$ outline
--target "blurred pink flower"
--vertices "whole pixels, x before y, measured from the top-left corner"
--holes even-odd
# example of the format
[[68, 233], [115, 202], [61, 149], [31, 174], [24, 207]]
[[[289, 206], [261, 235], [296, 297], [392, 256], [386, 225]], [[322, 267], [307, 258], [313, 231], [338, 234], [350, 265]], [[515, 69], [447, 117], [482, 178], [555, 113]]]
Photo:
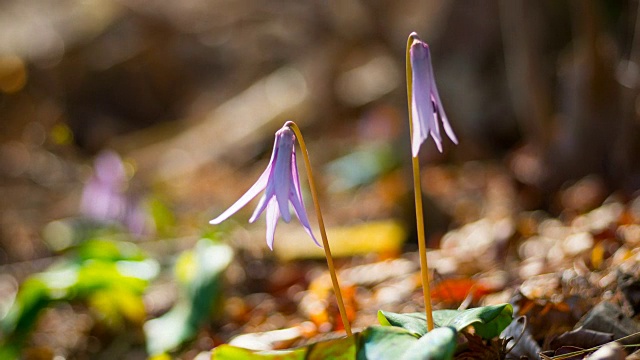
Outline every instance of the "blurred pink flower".
[[119, 156], [115, 153], [111, 151], [104, 151], [97, 156], [94, 165], [94, 173], [85, 186], [83, 192], [80, 207], [81, 212], [85, 215], [91, 218], [104, 221], [114, 221], [123, 219], [126, 212], [127, 200], [124, 194], [124, 190], [127, 184], [127, 180], [123, 164]]
[[133, 235], [138, 235], [154, 232], [149, 226], [148, 215], [141, 205], [140, 201], [136, 199], [126, 192], [128, 181], [122, 161], [116, 152], [110, 151], [103, 151], [97, 157], [94, 164], [94, 173], [85, 186], [83, 190], [80, 206], [81, 213], [87, 217], [105, 223], [115, 223], [125, 225]]
[[415, 32], [410, 35], [413, 41], [410, 48], [410, 59], [412, 74], [412, 92], [411, 104], [413, 133], [412, 140], [412, 152], [413, 156], [417, 156], [421, 145], [431, 134], [439, 151], [442, 152], [442, 139], [437, 118], [439, 117], [446, 133], [451, 140], [457, 145], [458, 141], [449, 123], [443, 108], [441, 100], [436, 86], [429, 47], [426, 43], [421, 40]]
[[267, 224], [266, 239], [268, 247], [273, 250], [274, 235], [278, 218], [281, 217], [287, 224], [291, 219], [289, 203], [293, 206], [294, 211], [301, 224], [316, 244], [320, 246], [312, 232], [303, 202], [299, 180], [295, 150], [295, 133], [286, 125], [276, 132], [273, 152], [268, 166], [257, 181], [240, 199], [224, 212], [209, 223], [215, 225], [221, 223], [243, 207], [263, 190], [265, 191], [249, 221], [252, 224], [262, 213], [266, 208], [266, 218]]

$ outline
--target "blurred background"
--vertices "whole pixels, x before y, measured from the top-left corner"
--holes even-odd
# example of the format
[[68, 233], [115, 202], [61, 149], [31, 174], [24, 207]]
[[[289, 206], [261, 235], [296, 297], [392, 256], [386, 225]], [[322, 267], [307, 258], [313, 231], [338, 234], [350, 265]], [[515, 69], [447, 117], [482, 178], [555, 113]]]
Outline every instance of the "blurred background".
[[[480, 268], [465, 268], [461, 259], [435, 264], [439, 273], [469, 276], [496, 268], [501, 251], [513, 250], [515, 263], [532, 256], [520, 247], [547, 217], [559, 228], [613, 200], [625, 210], [624, 225], [636, 225], [640, 210], [637, 191], [640, 185], [640, 30], [638, 1], [411, 0], [271, 1], [9, 0], [0, 2], [0, 306], [2, 355], [30, 358], [135, 358], [170, 353], [188, 360], [237, 334], [308, 324], [316, 334], [338, 329], [335, 309], [309, 310], [309, 285], [326, 286], [325, 265], [297, 226], [278, 226], [275, 255], [265, 250], [263, 220], [248, 226], [251, 205], [220, 227], [207, 225], [251, 186], [268, 162], [275, 132], [288, 119], [298, 122], [306, 138], [328, 225], [334, 227], [339, 264], [346, 269], [382, 261], [407, 261], [407, 272], [416, 271], [414, 219], [404, 66], [406, 39], [413, 30], [431, 47], [436, 78], [444, 106], [461, 145], [446, 142], [441, 155], [429, 140], [421, 150], [429, 247], [449, 246], [465, 232], [450, 232], [470, 224], [495, 252]], [[412, 281], [404, 299], [390, 299], [355, 274], [349, 272], [356, 326], [372, 325], [381, 303], [407, 310], [413, 300], [419, 310], [419, 290]], [[558, 264], [545, 260], [510, 278], [499, 272], [491, 293]], [[638, 240], [638, 227], [619, 242]], [[179, 334], [165, 334], [161, 328], [179, 328]], [[366, 249], [372, 236], [382, 237]], [[614, 211], [613, 223], [623, 215]]]

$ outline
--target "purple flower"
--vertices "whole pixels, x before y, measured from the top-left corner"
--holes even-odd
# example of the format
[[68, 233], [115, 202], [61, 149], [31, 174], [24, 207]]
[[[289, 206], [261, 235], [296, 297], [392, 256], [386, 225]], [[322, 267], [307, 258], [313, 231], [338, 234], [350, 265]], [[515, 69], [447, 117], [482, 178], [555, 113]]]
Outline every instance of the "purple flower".
[[105, 222], [119, 221], [124, 218], [124, 214], [126, 213], [127, 201], [124, 191], [127, 185], [127, 179], [124, 167], [120, 158], [115, 152], [109, 151], [104, 151], [96, 158], [94, 168], [94, 173], [87, 184], [84, 186], [80, 207], [81, 212], [88, 217]]
[[414, 157], [418, 155], [419, 149], [422, 143], [431, 135], [439, 151], [442, 152], [442, 139], [437, 118], [439, 116], [447, 136], [455, 143], [459, 143], [449, 123], [443, 108], [441, 100], [436, 86], [429, 47], [425, 42], [421, 41], [415, 32], [409, 36], [413, 41], [410, 48], [410, 59], [412, 75], [411, 103], [413, 136], [412, 134], [412, 153]]
[[102, 151], [95, 160], [93, 175], [84, 187], [80, 204], [80, 211], [84, 216], [106, 224], [116, 223], [126, 226], [133, 235], [141, 235], [154, 232], [149, 225], [149, 218], [140, 201], [126, 192], [128, 185], [128, 180], [123, 163], [118, 154], [112, 151]]
[[295, 134], [287, 125], [276, 132], [273, 152], [268, 166], [254, 185], [235, 203], [228, 209], [209, 223], [215, 225], [221, 223], [243, 207], [263, 190], [265, 191], [249, 222], [253, 223], [262, 213], [266, 209], [267, 230], [266, 235], [267, 244], [273, 251], [274, 234], [278, 218], [281, 217], [287, 224], [291, 219], [289, 203], [293, 206], [294, 211], [305, 230], [319, 247], [320, 245], [312, 233], [302, 198], [295, 153]]

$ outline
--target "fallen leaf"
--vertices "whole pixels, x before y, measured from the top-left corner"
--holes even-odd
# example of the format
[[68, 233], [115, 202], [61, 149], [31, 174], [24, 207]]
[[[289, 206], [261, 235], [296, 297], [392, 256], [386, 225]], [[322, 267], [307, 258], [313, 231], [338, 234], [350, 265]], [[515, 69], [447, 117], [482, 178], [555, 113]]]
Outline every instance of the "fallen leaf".
[[458, 279], [446, 279], [438, 283], [433, 289], [431, 293], [432, 299], [435, 301], [454, 303], [461, 303], [471, 294], [474, 302], [478, 302], [482, 297], [498, 290], [488, 287], [483, 283], [473, 279], [465, 278]]
[[632, 334], [640, 332], [640, 324], [627, 317], [617, 305], [607, 302], [601, 302], [590, 311], [578, 322], [577, 326], [582, 326], [583, 328], [601, 332], [610, 333], [614, 334], [614, 339], [618, 339]]
[[[379, 221], [344, 227], [332, 227], [327, 229], [327, 236], [333, 257], [342, 257], [373, 253], [392, 254], [398, 254], [406, 237], [406, 231], [400, 223], [394, 220]], [[274, 252], [279, 259], [286, 261], [297, 259], [319, 259], [325, 257], [324, 250], [318, 247], [312, 242], [302, 238], [309, 237], [301, 229], [285, 227], [292, 231], [283, 232], [278, 241], [279, 245], [275, 247]]]
[[625, 360], [626, 353], [621, 345], [617, 343], [613, 342], [605, 345], [586, 358], [588, 360]]
[[590, 348], [602, 345], [612, 341], [614, 336], [613, 334], [596, 331], [579, 327], [577, 329], [567, 332], [556, 337], [550, 343], [550, 349], [557, 349], [564, 346], [573, 346], [583, 348]]
[[506, 339], [513, 338], [506, 344], [509, 346], [506, 359], [520, 359], [523, 357], [530, 359], [537, 359], [541, 349], [540, 345], [535, 341], [525, 321], [519, 321], [527, 318], [521, 317], [516, 321], [512, 321], [506, 329], [501, 333], [500, 337]]

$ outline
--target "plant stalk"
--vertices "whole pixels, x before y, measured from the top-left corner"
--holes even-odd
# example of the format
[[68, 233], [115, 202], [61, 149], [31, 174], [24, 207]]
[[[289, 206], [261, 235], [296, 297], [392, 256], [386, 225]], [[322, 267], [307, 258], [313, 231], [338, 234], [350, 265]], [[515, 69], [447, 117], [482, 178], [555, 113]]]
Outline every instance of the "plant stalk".
[[304, 160], [307, 172], [307, 176], [314, 205], [322, 240], [326, 258], [340, 314], [347, 336], [352, 336], [352, 333], [349, 321], [347, 316], [332, 257], [327, 237], [324, 223], [320, 207], [313, 175], [306, 145], [299, 128], [293, 121], [287, 121], [285, 125], [286, 126], [293, 130], [298, 140]]
[[[423, 293], [428, 331], [433, 330], [434, 326], [430, 290], [429, 271], [426, 253], [426, 242], [424, 230], [424, 221], [421, 184], [420, 175], [420, 166], [418, 157], [412, 155], [412, 165], [416, 216], [417, 232], [422, 283], [423, 287]], [[410, 138], [413, 139], [412, 99], [412, 70], [410, 60], [410, 49], [413, 39], [410, 35], [408, 39], [406, 50], [406, 69], [407, 85], [408, 107], [408, 112], [410, 131]]]

